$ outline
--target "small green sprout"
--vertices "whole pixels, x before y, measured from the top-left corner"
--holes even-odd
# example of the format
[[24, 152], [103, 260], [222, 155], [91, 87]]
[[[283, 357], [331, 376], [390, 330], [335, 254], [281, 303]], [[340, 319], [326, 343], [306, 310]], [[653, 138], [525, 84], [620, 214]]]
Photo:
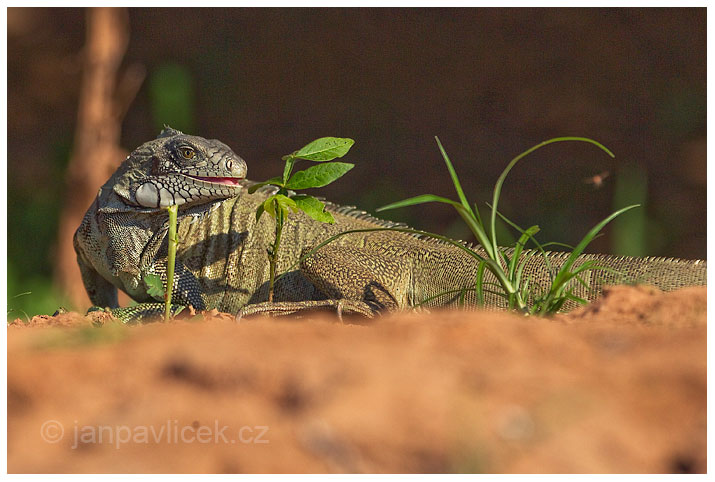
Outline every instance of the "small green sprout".
[[[267, 250], [270, 265], [268, 301], [273, 302], [276, 266], [283, 228], [291, 212], [302, 211], [312, 218], [320, 222], [332, 224], [335, 222], [331, 213], [325, 210], [325, 205], [315, 197], [304, 194], [296, 194], [294, 191], [325, 186], [340, 178], [355, 166], [353, 164], [341, 162], [328, 162], [344, 156], [354, 144], [354, 140], [347, 138], [324, 137], [313, 141], [297, 151], [282, 157], [285, 163], [282, 177], [274, 177], [249, 187], [249, 193], [253, 193], [262, 186], [270, 185], [278, 187], [277, 192], [265, 200], [256, 210], [256, 223], [265, 212], [276, 220], [274, 243]], [[292, 172], [295, 164], [298, 160], [306, 160], [321, 163], [301, 171]]]
[[[173, 205], [164, 208], [168, 213], [169, 217], [168, 230], [168, 247], [167, 270], [167, 284], [165, 289], [159, 275], [152, 273], [144, 273], [142, 278], [147, 287], [147, 294], [155, 299], [159, 301], [163, 300], [165, 304], [165, 309], [164, 320], [167, 321], [171, 318], [171, 305], [174, 281], [175, 263], [176, 253], [178, 244], [177, 229], [177, 225], [178, 205]], [[181, 310], [174, 314], [178, 314]]]

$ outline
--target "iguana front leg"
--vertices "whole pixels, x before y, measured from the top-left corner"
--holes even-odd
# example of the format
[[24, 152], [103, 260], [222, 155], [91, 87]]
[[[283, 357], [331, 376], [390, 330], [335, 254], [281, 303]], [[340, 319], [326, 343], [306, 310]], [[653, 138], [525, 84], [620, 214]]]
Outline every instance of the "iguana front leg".
[[[163, 318], [165, 313], [165, 303], [154, 302], [156, 303], [141, 303], [127, 307], [104, 310], [110, 312], [112, 316], [123, 323], [128, 324], [143, 323], [157, 321]], [[170, 315], [174, 317], [181, 313], [187, 306], [172, 304], [170, 310]]]
[[[174, 283], [172, 289], [172, 298], [171, 313], [173, 317], [189, 305], [197, 310], [206, 310], [206, 303], [202, 296], [201, 286], [192, 272], [186, 268], [180, 260], [176, 260], [175, 267]], [[124, 322], [143, 322], [156, 320], [165, 314], [165, 304], [158, 299], [162, 295], [154, 294], [156, 302], [143, 302], [132, 306], [111, 310], [114, 316]], [[149, 288], [144, 278], [145, 274], [150, 273], [160, 276], [163, 291], [167, 291], [166, 259], [158, 258], [149, 268], [142, 273], [142, 279], [137, 279], [138, 276], [124, 273], [129, 279], [124, 284], [137, 285], [137, 293], [149, 293]]]
[[[80, 256], [78, 262], [83, 282], [87, 292], [93, 305], [88, 311], [88, 313], [95, 311], [107, 311], [111, 313], [113, 317], [125, 323], [142, 322], [157, 318], [163, 315], [164, 311], [164, 303], [142, 303], [134, 306], [123, 308], [119, 308], [118, 299], [118, 291], [116, 287], [104, 278], [90, 265], [83, 261]], [[172, 312], [178, 312], [181, 306], [172, 307]]]
[[[163, 316], [165, 311], [165, 304], [159, 301], [153, 302], [143, 302], [127, 307], [120, 308], [118, 303], [117, 288], [103, 277], [90, 265], [78, 257], [78, 262], [83, 281], [93, 306], [89, 311], [104, 310], [108, 309], [114, 317], [125, 323], [145, 322], [155, 320]], [[195, 277], [180, 261], [176, 261], [175, 276], [172, 297], [171, 313], [173, 317], [189, 305], [198, 310], [206, 309], [199, 284]], [[139, 279], [136, 274], [121, 272], [118, 277], [128, 286], [136, 286], [135, 293], [144, 296], [148, 288], [143, 279]], [[165, 263], [158, 262], [150, 271], [160, 276], [164, 289], [166, 289], [167, 280]]]
[[82, 279], [86, 290], [93, 305], [103, 308], [114, 308], [118, 307], [118, 292], [116, 287], [104, 278], [89, 264], [84, 261], [81, 256], [78, 256], [78, 263]]

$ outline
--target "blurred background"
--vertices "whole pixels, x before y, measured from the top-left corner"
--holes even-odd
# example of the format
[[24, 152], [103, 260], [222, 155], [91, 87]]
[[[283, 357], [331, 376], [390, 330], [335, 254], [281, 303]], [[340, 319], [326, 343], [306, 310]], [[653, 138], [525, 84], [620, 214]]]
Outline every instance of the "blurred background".
[[[616, 209], [635, 202], [644, 205], [611, 224], [587, 251], [619, 254], [706, 258], [706, 9], [108, 9], [9, 8], [8, 13], [8, 318], [54, 312], [59, 305], [81, 309], [88, 306], [75, 266], [70, 237], [97, 190], [128, 152], [157, 135], [164, 123], [193, 134], [223, 140], [248, 162], [250, 179], [261, 180], [282, 173], [281, 157], [322, 136], [352, 137], [357, 142], [344, 160], [357, 165], [347, 176], [319, 192], [328, 199], [372, 211], [382, 204], [425, 193], [456, 197], [433, 136], [439, 136], [456, 168], [469, 198], [484, 206], [500, 173], [510, 159], [538, 142], [557, 136], [586, 136], [600, 141], [615, 153], [615, 160], [588, 143], [564, 143], [547, 146], [520, 162], [506, 181], [499, 210], [521, 226], [540, 225], [539, 240], [576, 244], [589, 228]], [[456, 214], [445, 205], [424, 205], [386, 213], [387, 217], [462, 239], [471, 238]], [[513, 243], [513, 234], [501, 228], [503, 244]]]

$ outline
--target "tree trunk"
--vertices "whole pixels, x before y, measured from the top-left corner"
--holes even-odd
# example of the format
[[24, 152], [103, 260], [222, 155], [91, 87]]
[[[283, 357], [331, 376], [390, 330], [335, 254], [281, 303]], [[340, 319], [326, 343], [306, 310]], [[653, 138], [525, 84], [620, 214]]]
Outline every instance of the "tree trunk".
[[87, 12], [87, 39], [84, 51], [84, 68], [79, 101], [78, 116], [73, 149], [65, 180], [66, 191], [63, 210], [60, 218], [55, 271], [55, 284], [76, 310], [90, 305], [81, 278], [73, 245], [74, 233], [101, 186], [128, 154], [119, 147], [122, 117], [144, 78], [143, 67], [135, 67], [128, 69], [121, 82], [117, 83], [117, 73], [127, 47], [129, 35], [127, 10], [122, 8], [90, 8]]

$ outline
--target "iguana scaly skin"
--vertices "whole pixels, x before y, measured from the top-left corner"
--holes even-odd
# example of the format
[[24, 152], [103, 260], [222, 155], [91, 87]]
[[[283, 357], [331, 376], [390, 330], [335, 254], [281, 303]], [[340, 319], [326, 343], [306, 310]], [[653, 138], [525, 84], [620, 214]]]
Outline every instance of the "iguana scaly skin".
[[[393, 231], [347, 234], [326, 245], [297, 266], [302, 254], [332, 235], [349, 230], [392, 227], [398, 224], [380, 220], [354, 208], [325, 203], [337, 222], [332, 225], [318, 222], [301, 212], [291, 214], [283, 229], [276, 273], [290, 271], [276, 282], [273, 304], [267, 304], [269, 269], [267, 249], [274, 240], [275, 220], [266, 214], [256, 223], [255, 210], [273, 191], [263, 187], [253, 194], [247, 193], [246, 163], [225, 144], [166, 128], [159, 136], [136, 149], [102, 187], [76, 233], [74, 243], [85, 287], [93, 304], [112, 309], [122, 319], [141, 319], [164, 309], [147, 292], [144, 276], [147, 272], [160, 275], [166, 287], [166, 272], [168, 215], [162, 207], [179, 204], [176, 270], [173, 297], [175, 305], [192, 305], [196, 310], [216, 309], [234, 314], [260, 312], [292, 312], [304, 307], [331, 306], [367, 315], [383, 309], [399, 309], [414, 306], [433, 297], [425, 306], [476, 303], [474, 291], [465, 291], [462, 296], [454, 290], [473, 288], [479, 262], [454, 245]], [[667, 291], [684, 286], [705, 284], [706, 262], [673, 259], [616, 257], [601, 255], [582, 255], [576, 265], [591, 259], [615, 271], [590, 271], [586, 276], [587, 288], [573, 281], [574, 295], [593, 300], [604, 285], [625, 282], [649, 283]], [[529, 277], [532, 289], [546, 288], [552, 279], [541, 255], [528, 258], [523, 276]], [[117, 288], [124, 291], [140, 304], [134, 307], [118, 309]], [[563, 253], [548, 253], [551, 266], [556, 269], [567, 259]], [[487, 295], [487, 305], [503, 306], [502, 297]], [[487, 284], [495, 281], [487, 274]]]

